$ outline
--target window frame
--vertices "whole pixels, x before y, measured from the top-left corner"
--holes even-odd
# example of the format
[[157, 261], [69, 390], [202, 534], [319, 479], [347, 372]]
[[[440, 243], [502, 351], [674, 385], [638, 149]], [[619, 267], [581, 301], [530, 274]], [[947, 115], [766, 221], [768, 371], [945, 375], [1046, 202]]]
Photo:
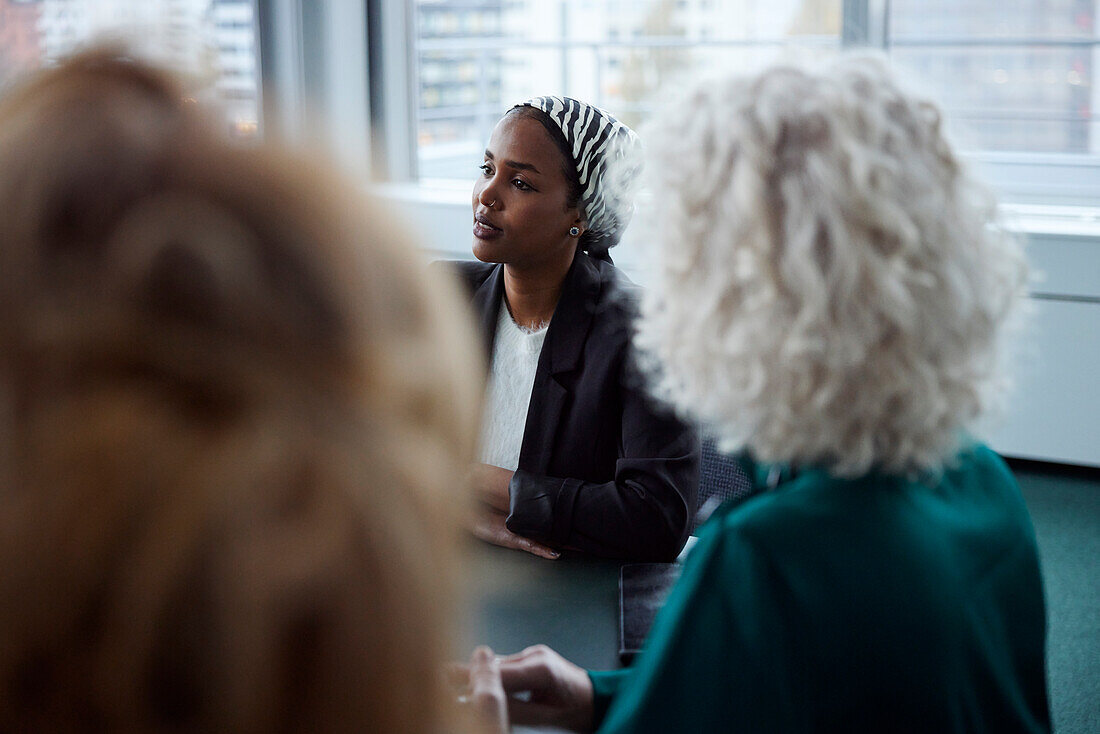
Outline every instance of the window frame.
[[[372, 26], [382, 30], [371, 36], [376, 73], [371, 74], [372, 121], [374, 125], [374, 179], [379, 182], [447, 190], [447, 184], [419, 178], [416, 136], [419, 120], [416, 102], [418, 82], [415, 0], [365, 0]], [[1100, 202], [1100, 154], [1080, 153], [1026, 153], [977, 150], [964, 150], [962, 155], [990, 181], [996, 181], [999, 196], [1011, 205], [1077, 206], [1091, 211], [1091, 202]], [[891, 39], [890, 29], [890, 0], [842, 0], [840, 48], [875, 48], [889, 54], [892, 48], [945, 43], [952, 39], [928, 41]], [[542, 42], [533, 45], [559, 48], [697, 45], [731, 45], [720, 41], [690, 41], [683, 39], [619, 39], [608, 42]], [[983, 45], [1024, 45], [1030, 43], [1100, 47], [1100, 38], [1092, 39], [995, 39], [976, 41]], [[490, 48], [510, 48], [516, 44], [506, 41], [488, 44]], [[772, 41], [753, 41], [738, 45], [771, 45]]]
[[313, 146], [319, 141], [330, 157], [352, 176], [366, 181], [370, 171], [371, 149], [371, 117], [367, 7], [365, 3], [336, 0], [256, 0], [261, 80], [264, 91], [263, 130], [292, 143]]

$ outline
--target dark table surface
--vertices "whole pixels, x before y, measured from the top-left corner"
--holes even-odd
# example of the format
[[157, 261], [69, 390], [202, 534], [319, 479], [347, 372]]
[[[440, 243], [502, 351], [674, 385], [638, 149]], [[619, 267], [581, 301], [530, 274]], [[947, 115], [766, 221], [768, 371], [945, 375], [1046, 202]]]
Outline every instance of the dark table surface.
[[[469, 616], [460, 635], [460, 654], [468, 655], [476, 644], [487, 644], [499, 655], [507, 655], [539, 643], [547, 645], [575, 664], [590, 670], [610, 670], [622, 667], [619, 658], [619, 581], [622, 562], [565, 554], [557, 560], [542, 559], [520, 551], [508, 550], [478, 542], [468, 557]], [[694, 538], [689, 538], [687, 546], [679, 558], [682, 562], [694, 544]], [[537, 731], [516, 726], [515, 733]]]
[[576, 664], [589, 669], [612, 669], [620, 667], [618, 656], [618, 587], [620, 562], [567, 556], [551, 561], [517, 551], [479, 544], [470, 556], [471, 617], [464, 636], [468, 651], [475, 644], [488, 644], [498, 654], [509, 654], [538, 643], [545, 643]]

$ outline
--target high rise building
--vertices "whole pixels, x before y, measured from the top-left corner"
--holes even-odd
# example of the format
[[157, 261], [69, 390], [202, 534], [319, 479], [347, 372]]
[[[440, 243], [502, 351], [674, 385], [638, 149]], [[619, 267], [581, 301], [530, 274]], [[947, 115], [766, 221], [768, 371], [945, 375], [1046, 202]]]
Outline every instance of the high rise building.
[[[89, 44], [117, 39], [137, 54], [189, 76], [205, 100], [223, 105], [230, 134], [248, 138], [258, 132], [259, 110], [259, 73], [253, 0], [41, 0], [31, 3], [0, 0], [0, 55], [0, 82], [5, 72], [4, 60], [15, 54], [24, 60], [21, 69], [32, 68], [59, 58]], [[7, 39], [15, 33], [22, 33], [15, 42]], [[15, 16], [21, 23], [9, 22]]]
[[[694, 70], [711, 67], [745, 68], [779, 53], [787, 42], [806, 45], [806, 38], [817, 33], [838, 37], [818, 17], [839, 18], [840, 0], [418, 0], [417, 8], [418, 171], [423, 178], [470, 178], [494, 123], [510, 105], [536, 94], [569, 94], [608, 108], [631, 126], [643, 121], [657, 89]], [[813, 12], [800, 12], [809, 3]]]
[[[604, 106], [632, 126], [643, 123], [658, 90], [680, 86], [681, 78], [723, 69], [747, 71], [779, 58], [813, 59], [830, 56], [841, 46], [845, 3], [840, 0], [418, 0], [418, 156], [421, 176], [468, 178], [494, 122], [509, 105], [533, 94], [567, 93]], [[958, 145], [964, 150], [1069, 154], [1100, 154], [1100, 123], [1093, 122], [1093, 110], [1100, 105], [1100, 36], [1097, 28], [1100, 0], [892, 0], [886, 6], [887, 50], [896, 65], [943, 106]]]
[[[417, 133], [420, 175], [424, 177], [471, 177], [473, 158], [485, 141], [484, 131], [490, 128], [500, 113], [502, 105], [501, 81], [504, 68], [502, 51], [486, 48], [502, 36], [503, 15], [507, 7], [515, 4], [514, 0], [420, 0], [417, 7], [418, 63], [416, 94], [419, 120]], [[477, 39], [477, 44], [470, 44], [469, 39]]]
[[0, 0], [0, 86], [6, 80], [25, 70], [37, 67], [41, 56], [39, 41], [38, 24], [40, 5], [36, 0]]
[[202, 24], [203, 14], [210, 0], [160, 0], [156, 2], [141, 2], [134, 0], [41, 0], [40, 28], [42, 49], [46, 59], [56, 59], [86, 44], [114, 38], [124, 39], [130, 47], [144, 56], [186, 73], [202, 76], [212, 73], [213, 55], [206, 45], [208, 34]]
[[218, 74], [216, 84], [217, 93], [225, 108], [231, 132], [240, 136], [252, 136], [258, 129], [260, 102], [256, 20], [253, 0], [211, 0], [207, 11], [208, 25], [213, 28], [217, 57]]

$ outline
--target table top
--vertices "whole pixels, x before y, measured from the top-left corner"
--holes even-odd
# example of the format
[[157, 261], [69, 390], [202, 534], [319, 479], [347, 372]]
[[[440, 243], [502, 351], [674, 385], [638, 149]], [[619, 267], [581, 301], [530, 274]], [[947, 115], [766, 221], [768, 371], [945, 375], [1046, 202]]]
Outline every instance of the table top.
[[469, 586], [471, 593], [471, 617], [462, 636], [466, 653], [476, 644], [486, 644], [499, 654], [510, 654], [539, 643], [547, 645], [581, 667], [602, 670], [621, 668], [618, 656], [619, 620], [619, 575], [621, 562], [565, 555], [556, 560], [542, 559], [523, 552], [495, 547], [479, 543], [469, 556]]
[[[459, 656], [467, 656], [476, 644], [488, 644], [497, 654], [506, 655], [539, 643], [546, 644], [572, 662], [587, 669], [606, 670], [619, 668], [619, 577], [621, 562], [565, 554], [557, 560], [542, 559], [523, 552], [477, 543], [468, 556], [469, 617], [459, 636]], [[513, 734], [547, 734], [558, 729], [514, 727]]]

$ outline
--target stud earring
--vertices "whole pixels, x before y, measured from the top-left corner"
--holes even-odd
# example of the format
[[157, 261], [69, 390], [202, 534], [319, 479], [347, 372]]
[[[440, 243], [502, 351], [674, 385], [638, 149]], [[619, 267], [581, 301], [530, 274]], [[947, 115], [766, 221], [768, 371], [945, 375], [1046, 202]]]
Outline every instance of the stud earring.
[[569, 229], [569, 235], [575, 237], [576, 237], [580, 234], [580, 230], [578, 227], [574, 226]]

